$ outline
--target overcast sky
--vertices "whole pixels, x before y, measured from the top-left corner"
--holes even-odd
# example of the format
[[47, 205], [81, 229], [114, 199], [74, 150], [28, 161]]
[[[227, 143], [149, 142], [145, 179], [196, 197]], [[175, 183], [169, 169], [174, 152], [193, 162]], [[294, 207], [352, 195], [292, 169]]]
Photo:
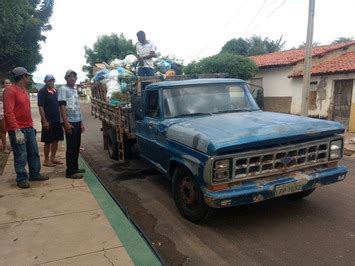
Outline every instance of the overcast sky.
[[[34, 76], [35, 82], [42, 82], [45, 75], [51, 72], [56, 78], [58, 83], [64, 83], [64, 74], [67, 69], [72, 69], [78, 72], [79, 80], [85, 80], [85, 74], [80, 70], [85, 63], [84, 52], [84, 45], [91, 47], [99, 35], [115, 33], [122, 33], [128, 38], [136, 42], [136, 31], [145, 30], [147, 38], [155, 43], [162, 55], [174, 55], [178, 58], [188, 62], [218, 53], [225, 42], [233, 38], [248, 38], [255, 34], [272, 39], [277, 39], [282, 35], [286, 43], [285, 49], [289, 49], [305, 42], [308, 16], [308, 0], [182, 0], [169, 2], [160, 0], [142, 1], [102, 0], [98, 1], [72, 0], [56, 0], [51, 21], [53, 30], [45, 34], [47, 38], [46, 43], [42, 44], [43, 63], [38, 66]], [[316, 4], [314, 34], [313, 40], [323, 44], [328, 44], [338, 37], [355, 37], [355, 0], [317, 0]]]

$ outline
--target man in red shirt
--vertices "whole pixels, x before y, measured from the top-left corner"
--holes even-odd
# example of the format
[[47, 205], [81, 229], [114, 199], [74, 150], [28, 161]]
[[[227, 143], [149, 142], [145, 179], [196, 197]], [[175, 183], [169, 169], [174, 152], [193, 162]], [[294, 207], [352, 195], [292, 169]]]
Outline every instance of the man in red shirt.
[[[5, 90], [3, 97], [4, 99], [4, 116], [6, 129], [9, 133], [10, 142], [14, 153], [14, 165], [17, 177], [16, 178], [17, 186], [20, 188], [29, 188], [30, 186], [29, 181], [37, 181], [48, 180], [49, 178], [40, 174], [41, 167], [39, 153], [36, 138], [36, 133], [32, 121], [30, 101], [27, 89], [30, 79], [30, 75], [26, 69], [22, 67], [16, 67], [12, 72], [15, 83]], [[28, 162], [29, 173], [27, 174], [25, 167]]]

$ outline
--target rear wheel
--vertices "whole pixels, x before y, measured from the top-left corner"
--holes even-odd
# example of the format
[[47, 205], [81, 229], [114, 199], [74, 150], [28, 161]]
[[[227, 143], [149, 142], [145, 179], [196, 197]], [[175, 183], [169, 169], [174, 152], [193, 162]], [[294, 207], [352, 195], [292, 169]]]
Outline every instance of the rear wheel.
[[292, 200], [296, 200], [301, 199], [308, 196], [312, 193], [313, 193], [315, 189], [309, 189], [311, 190], [307, 190], [299, 192], [285, 196], [288, 199]]
[[191, 221], [197, 223], [205, 222], [213, 216], [215, 210], [207, 205], [204, 200], [203, 194], [200, 188], [192, 174], [188, 170], [181, 168], [177, 168], [174, 173], [172, 181], [172, 189], [175, 203], [180, 212], [182, 216]]
[[118, 144], [116, 138], [116, 133], [114, 129], [108, 129], [107, 134], [107, 148], [109, 156], [111, 159], [118, 160]]

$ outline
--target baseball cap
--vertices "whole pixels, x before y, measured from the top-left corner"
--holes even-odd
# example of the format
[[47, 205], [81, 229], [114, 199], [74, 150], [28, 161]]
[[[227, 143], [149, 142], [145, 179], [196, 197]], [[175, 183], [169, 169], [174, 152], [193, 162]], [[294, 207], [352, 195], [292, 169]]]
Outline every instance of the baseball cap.
[[44, 81], [55, 80], [54, 76], [50, 74], [47, 74], [44, 79]]
[[76, 76], [77, 74], [75, 71], [71, 70], [67, 70], [65, 76], [65, 78], [69, 76], [70, 74], [74, 73]]
[[27, 70], [26, 68], [22, 67], [17, 67], [12, 70], [12, 74], [15, 76], [21, 76], [26, 74], [27, 75], [31, 75]]

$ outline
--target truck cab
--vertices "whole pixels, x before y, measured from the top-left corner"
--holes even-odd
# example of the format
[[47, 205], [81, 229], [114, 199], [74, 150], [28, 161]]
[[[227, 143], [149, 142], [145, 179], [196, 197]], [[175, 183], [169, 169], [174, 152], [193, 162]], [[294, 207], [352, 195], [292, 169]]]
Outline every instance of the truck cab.
[[173, 196], [177, 207], [183, 216], [193, 222], [198, 223], [207, 220], [218, 208], [249, 204], [282, 196], [296, 198], [302, 198], [310, 194], [318, 187], [344, 180], [348, 168], [337, 164], [343, 155], [343, 134], [345, 129], [340, 123], [280, 113], [265, 112], [261, 110], [253, 98], [245, 81], [237, 79], [217, 78], [159, 82], [148, 85], [141, 94], [132, 99], [132, 108], [135, 115], [135, 134], [141, 157], [171, 180]]

